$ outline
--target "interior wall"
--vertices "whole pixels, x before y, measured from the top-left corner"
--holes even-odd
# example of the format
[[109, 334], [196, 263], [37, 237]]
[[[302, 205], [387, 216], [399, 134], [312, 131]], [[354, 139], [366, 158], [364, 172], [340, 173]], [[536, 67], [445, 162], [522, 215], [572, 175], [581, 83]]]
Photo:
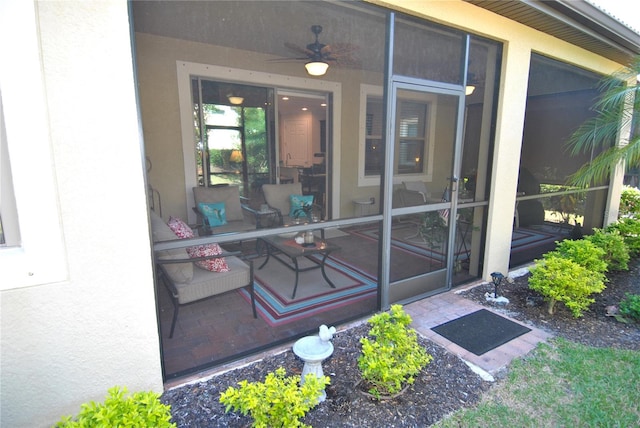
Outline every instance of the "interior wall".
[[[140, 100], [146, 154], [153, 165], [149, 175], [149, 183], [161, 193], [164, 218], [170, 215], [187, 218], [187, 197], [185, 189], [176, 67], [176, 61], [190, 61], [198, 63], [252, 69], [260, 61], [252, 56], [249, 60], [246, 52], [240, 51], [235, 55], [227, 48], [136, 32], [136, 53], [137, 57]], [[340, 198], [337, 202], [340, 217], [349, 216], [354, 212], [353, 199], [366, 195], [378, 196], [378, 188], [357, 188], [357, 168], [352, 167], [358, 163], [358, 132], [359, 110], [351, 107], [359, 105], [359, 86], [363, 78], [369, 82], [381, 84], [381, 74], [336, 68], [325, 78], [342, 83], [343, 104], [341, 122], [348, 125], [340, 128], [341, 148], [340, 152], [341, 162], [333, 166], [340, 169]], [[301, 64], [284, 64], [267, 62], [265, 57], [265, 67], [263, 71], [308, 78]], [[319, 138], [319, 129], [314, 127], [313, 134]]]

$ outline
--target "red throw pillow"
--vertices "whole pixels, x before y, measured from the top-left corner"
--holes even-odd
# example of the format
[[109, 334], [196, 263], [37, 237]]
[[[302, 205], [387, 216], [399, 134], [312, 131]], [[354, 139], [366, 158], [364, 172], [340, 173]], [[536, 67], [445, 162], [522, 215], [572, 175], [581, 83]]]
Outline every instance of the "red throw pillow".
[[169, 220], [167, 224], [171, 230], [175, 233], [176, 236], [182, 239], [194, 238], [194, 232], [184, 221], [179, 218], [173, 217], [170, 216]]
[[[222, 254], [224, 250], [216, 243], [189, 247], [186, 250], [190, 258], [204, 257]], [[174, 217], [170, 217], [168, 223], [169, 228], [174, 232], [176, 236], [182, 239], [194, 238], [194, 232], [186, 223], [179, 218]], [[214, 272], [227, 272], [230, 270], [226, 261], [225, 258], [211, 258], [213, 259], [199, 261], [195, 262], [195, 265], [203, 269]]]
[[[219, 245], [214, 243], [215, 244], [209, 244], [196, 246], [187, 248], [187, 252], [191, 258], [211, 256], [222, 254], [223, 250]], [[216, 272], [227, 272], [230, 270], [226, 261], [225, 258], [211, 258], [213, 259], [204, 260], [195, 262], [196, 266], [209, 271]]]

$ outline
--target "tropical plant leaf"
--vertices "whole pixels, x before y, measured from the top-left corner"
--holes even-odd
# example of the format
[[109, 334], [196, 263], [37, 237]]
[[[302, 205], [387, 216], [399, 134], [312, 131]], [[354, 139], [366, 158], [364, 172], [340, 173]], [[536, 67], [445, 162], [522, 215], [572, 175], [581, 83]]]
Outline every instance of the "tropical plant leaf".
[[[640, 73], [640, 57], [637, 57], [629, 66], [603, 78], [599, 85], [601, 95], [591, 108], [597, 114], [592, 118], [587, 120], [574, 132], [567, 142], [567, 149], [571, 155], [603, 150], [600, 154], [582, 167], [567, 180], [569, 185], [585, 188], [595, 184], [604, 183], [611, 174], [615, 167], [623, 162], [629, 167], [640, 166], [640, 120], [633, 120], [640, 113], [640, 87], [637, 83], [637, 77]], [[621, 145], [614, 146], [620, 135]]]

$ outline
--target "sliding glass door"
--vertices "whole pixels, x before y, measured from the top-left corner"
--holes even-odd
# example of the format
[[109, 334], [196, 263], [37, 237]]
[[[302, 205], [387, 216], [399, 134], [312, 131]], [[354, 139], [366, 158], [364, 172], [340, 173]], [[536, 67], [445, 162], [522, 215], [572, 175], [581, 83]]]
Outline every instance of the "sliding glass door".
[[251, 189], [269, 180], [270, 165], [269, 158], [268, 119], [269, 92], [267, 88], [213, 81], [194, 77], [192, 81], [194, 108], [194, 119], [197, 159], [197, 172], [199, 185], [210, 186], [225, 184], [238, 184], [244, 195], [248, 197]]

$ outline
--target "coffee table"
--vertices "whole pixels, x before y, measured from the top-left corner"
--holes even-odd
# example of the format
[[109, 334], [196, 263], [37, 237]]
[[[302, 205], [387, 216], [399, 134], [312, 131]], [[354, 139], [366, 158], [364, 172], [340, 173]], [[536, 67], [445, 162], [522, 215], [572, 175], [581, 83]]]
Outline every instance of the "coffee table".
[[[295, 299], [296, 292], [298, 287], [299, 273], [309, 271], [315, 269], [320, 269], [323, 277], [330, 287], [337, 288], [327, 276], [325, 270], [325, 263], [327, 258], [331, 252], [340, 249], [337, 245], [321, 240], [316, 240], [312, 246], [307, 246], [296, 243], [293, 236], [288, 235], [284, 236], [277, 235], [260, 238], [266, 245], [267, 255], [265, 260], [258, 269], [262, 269], [269, 261], [271, 257], [277, 260], [291, 270], [295, 272], [295, 283], [291, 299]], [[302, 257], [306, 258], [315, 264], [314, 266], [306, 267], [300, 267], [298, 260]], [[319, 253], [323, 257], [319, 260], [311, 256]]]

